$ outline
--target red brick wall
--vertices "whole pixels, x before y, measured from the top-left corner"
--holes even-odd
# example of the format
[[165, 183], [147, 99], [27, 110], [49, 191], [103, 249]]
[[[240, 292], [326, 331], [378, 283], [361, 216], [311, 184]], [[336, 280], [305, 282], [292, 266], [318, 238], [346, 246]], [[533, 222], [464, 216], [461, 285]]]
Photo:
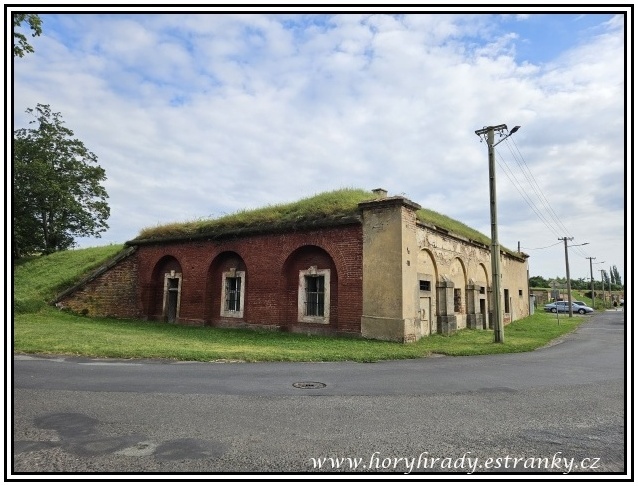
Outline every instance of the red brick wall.
[[138, 301], [137, 268], [137, 256], [133, 254], [120, 262], [115, 266], [97, 277], [72, 294], [58, 301], [62, 306], [80, 314], [123, 318], [127, 317], [132, 318], [142, 317], [140, 306]]
[[[362, 229], [358, 224], [338, 227], [277, 234], [248, 236], [220, 241], [205, 241], [139, 246], [137, 253], [139, 278], [138, 293], [141, 315], [160, 319], [164, 267], [167, 261], [177, 262], [182, 275], [182, 281], [179, 322], [231, 326], [269, 326], [298, 331], [338, 333], [359, 333], [362, 308]], [[312, 265], [331, 269], [331, 298], [330, 323], [326, 325], [301, 323], [297, 322], [297, 287], [299, 269], [306, 269]], [[220, 317], [222, 272], [231, 268], [245, 271], [244, 315], [242, 319]]]

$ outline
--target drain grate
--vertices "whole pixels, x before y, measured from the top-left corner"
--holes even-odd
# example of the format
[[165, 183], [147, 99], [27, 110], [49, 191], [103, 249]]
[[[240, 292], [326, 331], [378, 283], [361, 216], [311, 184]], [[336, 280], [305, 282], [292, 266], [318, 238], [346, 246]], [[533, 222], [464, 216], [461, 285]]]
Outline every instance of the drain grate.
[[306, 389], [312, 389], [323, 388], [327, 385], [326, 384], [318, 382], [296, 382], [298, 383], [293, 383], [293, 386], [297, 388]]

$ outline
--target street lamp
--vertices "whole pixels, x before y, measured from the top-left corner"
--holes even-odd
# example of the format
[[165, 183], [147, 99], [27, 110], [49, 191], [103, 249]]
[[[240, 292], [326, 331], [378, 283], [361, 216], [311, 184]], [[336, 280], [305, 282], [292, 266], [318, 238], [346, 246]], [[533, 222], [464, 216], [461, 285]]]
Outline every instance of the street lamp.
[[[601, 275], [601, 288], [603, 295], [603, 308], [605, 307], [606, 303], [606, 298], [605, 294], [604, 281], [603, 276], [604, 270], [600, 269]], [[602, 262], [593, 263], [596, 264], [604, 264], [605, 262], [606, 261], [602, 261]]]
[[[595, 291], [593, 273], [593, 260], [597, 259], [595, 258], [597, 257], [587, 257], [585, 258], [590, 260], [590, 272], [591, 288], [592, 308], [595, 308]], [[605, 263], [604, 261], [602, 262], [598, 262], [594, 264], [600, 264]]]
[[[569, 317], [573, 317], [572, 303], [571, 292], [571, 288], [569, 268], [568, 252], [568, 248], [567, 241], [569, 240], [573, 240], [573, 237], [567, 238], [569, 237], [557, 238], [564, 241], [565, 249], [566, 274], [567, 284], [568, 301], [569, 313]], [[590, 243], [584, 243], [577, 245], [568, 245], [571, 246], [584, 246]]]
[[[503, 132], [508, 129], [506, 124], [501, 125], [485, 127], [474, 132], [478, 135], [486, 138], [488, 149], [489, 177], [490, 203], [491, 233], [491, 264], [493, 289], [492, 289], [494, 325], [494, 342], [500, 343], [504, 343], [503, 322], [503, 317], [501, 311], [500, 284], [500, 246], [498, 241], [497, 218], [496, 189], [494, 154], [494, 147], [503, 141], [519, 130], [520, 126], [515, 126], [507, 135], [503, 136]], [[494, 143], [494, 131], [498, 131], [501, 138], [498, 142]]]

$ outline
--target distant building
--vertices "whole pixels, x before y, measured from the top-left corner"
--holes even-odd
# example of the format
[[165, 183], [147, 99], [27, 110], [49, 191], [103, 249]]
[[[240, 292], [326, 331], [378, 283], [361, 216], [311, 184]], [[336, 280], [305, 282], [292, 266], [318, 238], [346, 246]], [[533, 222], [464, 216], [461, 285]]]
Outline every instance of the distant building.
[[[129, 242], [125, 251], [86, 280], [58, 297], [56, 304], [87, 315], [158, 320], [195, 325], [262, 328], [329, 335], [351, 335], [390, 341], [411, 342], [434, 333], [448, 334], [463, 328], [482, 329], [491, 327], [491, 286], [489, 241], [477, 241], [419, 217], [420, 205], [400, 196], [389, 197], [379, 188], [360, 201], [349, 213], [336, 216], [313, 215], [294, 222], [222, 229], [199, 234], [138, 238]], [[502, 306], [505, 324], [529, 315], [527, 255], [501, 249]]]

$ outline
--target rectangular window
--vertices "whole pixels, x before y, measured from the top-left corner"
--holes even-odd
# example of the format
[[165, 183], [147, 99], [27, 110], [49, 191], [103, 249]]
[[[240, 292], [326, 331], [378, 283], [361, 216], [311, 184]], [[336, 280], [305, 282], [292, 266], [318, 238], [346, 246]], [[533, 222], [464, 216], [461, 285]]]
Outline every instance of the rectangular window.
[[521, 289], [519, 289], [519, 296], [522, 297], [523, 295], [523, 290]]
[[221, 290], [221, 297], [220, 316], [224, 317], [239, 318], [244, 318], [244, 312], [245, 278], [245, 271], [240, 271], [233, 268], [222, 273]]
[[231, 278], [233, 277], [226, 277], [226, 298], [225, 309], [228, 311], [239, 312], [241, 308], [240, 304], [241, 302], [241, 278], [239, 277]]
[[431, 290], [431, 286], [430, 281], [426, 280], [420, 280], [419, 282], [420, 290], [423, 291], [429, 291]]
[[306, 300], [306, 307], [305, 316], [317, 316], [324, 317], [325, 287], [324, 276], [305, 276]]
[[480, 287], [479, 293], [481, 294], [485, 294], [485, 287], [481, 286], [483, 287]]
[[504, 289], [504, 312], [506, 313], [510, 313], [510, 298], [509, 291], [508, 289]]
[[330, 269], [319, 269], [315, 266], [311, 266], [307, 269], [299, 271], [299, 276], [297, 298], [298, 321], [301, 322], [319, 324], [330, 324], [330, 288], [331, 284], [330, 275]]

